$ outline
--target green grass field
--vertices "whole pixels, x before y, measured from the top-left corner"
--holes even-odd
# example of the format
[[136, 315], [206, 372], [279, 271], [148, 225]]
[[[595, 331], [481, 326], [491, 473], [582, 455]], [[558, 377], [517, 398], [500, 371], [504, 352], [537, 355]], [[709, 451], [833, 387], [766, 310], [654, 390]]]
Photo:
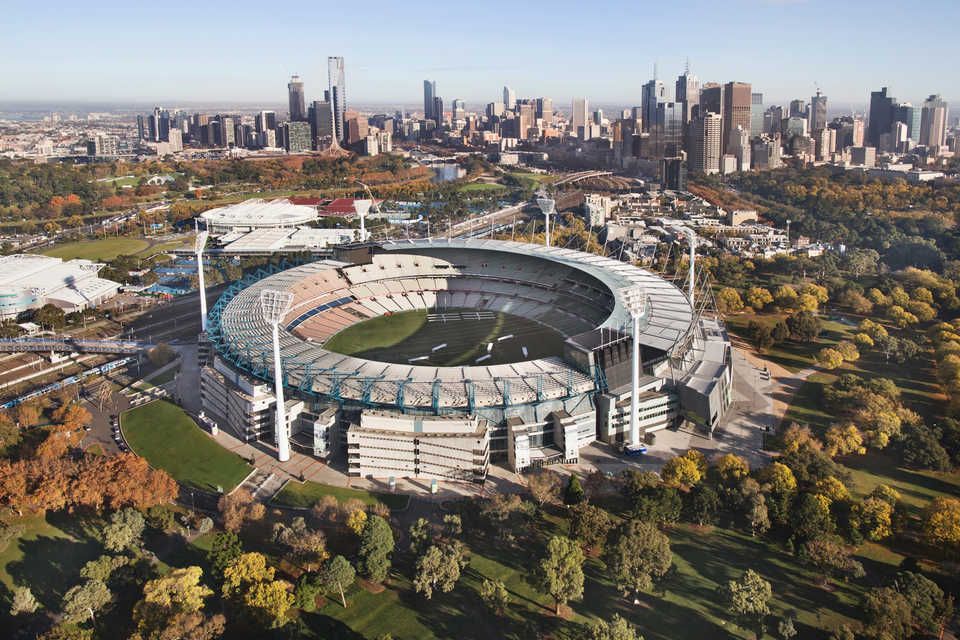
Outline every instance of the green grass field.
[[223, 448], [201, 430], [183, 410], [168, 401], [155, 401], [124, 413], [122, 417], [123, 434], [133, 451], [147, 459], [151, 465], [166, 470], [179, 482], [205, 490], [215, 491], [220, 487], [227, 493], [240, 483], [253, 468], [239, 456]]
[[504, 192], [508, 190], [504, 185], [494, 183], [474, 182], [467, 183], [458, 188], [458, 191], [469, 193], [474, 192], [496, 192], [500, 191]]
[[[498, 313], [491, 319], [473, 319], [469, 317], [471, 310], [449, 309], [446, 314], [463, 314], [463, 318], [444, 322], [430, 322], [424, 310], [396, 313], [389, 316], [381, 316], [353, 325], [334, 335], [324, 345], [326, 349], [349, 355], [388, 362], [407, 364], [410, 359], [427, 356], [426, 360], [418, 360], [413, 364], [441, 366], [470, 365], [487, 353], [488, 344], [493, 343], [491, 357], [478, 364], [491, 365], [562, 354], [563, 337], [555, 331], [539, 323], [510, 314]], [[445, 343], [446, 347], [435, 351], [431, 349]], [[521, 347], [527, 347], [528, 353], [525, 358]], [[496, 338], [513, 336], [503, 341]]]
[[129, 255], [136, 254], [148, 248], [150, 243], [143, 239], [120, 236], [94, 240], [87, 240], [62, 244], [43, 251], [44, 255], [66, 259], [78, 258], [83, 259], [110, 261], [121, 255]]
[[409, 495], [401, 494], [375, 493], [363, 490], [327, 485], [309, 481], [302, 483], [290, 480], [274, 498], [272, 502], [277, 505], [298, 508], [309, 508], [322, 497], [328, 495], [335, 496], [341, 503], [351, 499], [356, 499], [366, 504], [383, 503], [392, 510], [405, 509], [409, 501]]

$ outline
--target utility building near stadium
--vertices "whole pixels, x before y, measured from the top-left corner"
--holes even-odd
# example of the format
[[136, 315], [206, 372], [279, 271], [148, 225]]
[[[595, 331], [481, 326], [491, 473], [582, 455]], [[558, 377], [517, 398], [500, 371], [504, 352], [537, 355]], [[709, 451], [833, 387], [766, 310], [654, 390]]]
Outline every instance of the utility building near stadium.
[[82, 259], [64, 261], [59, 258], [30, 254], [16, 254], [0, 257], [0, 319], [15, 318], [22, 312], [49, 304], [55, 305], [66, 313], [75, 312], [94, 307], [116, 295], [120, 285], [115, 282], [99, 277], [98, 273], [105, 265]]
[[[614, 444], [629, 441], [632, 382], [633, 325], [639, 333], [636, 402], [640, 436], [688, 421], [712, 431], [732, 401], [731, 347], [722, 324], [691, 307], [691, 299], [676, 286], [651, 272], [602, 256], [560, 248], [493, 240], [431, 239], [340, 247], [336, 258], [251, 276], [227, 290], [210, 312], [201, 389], [204, 413], [242, 438], [270, 442], [289, 437], [295, 450], [321, 457], [345, 454], [350, 475], [375, 478], [412, 477], [484, 481], [491, 460], [517, 471], [549, 464], [578, 462], [580, 448], [598, 440]], [[349, 356], [332, 348], [341, 332], [401, 317], [404, 312], [427, 313], [423, 331], [444, 330], [446, 336], [468, 336], [471, 325], [485, 318], [495, 330], [489, 339], [454, 346], [453, 340], [405, 353], [403, 343]], [[286, 411], [277, 412], [271, 386], [274, 377], [271, 326], [259, 311], [262, 291], [292, 293], [291, 303], [279, 323], [279, 349]], [[279, 412], [286, 424], [274, 424]]]

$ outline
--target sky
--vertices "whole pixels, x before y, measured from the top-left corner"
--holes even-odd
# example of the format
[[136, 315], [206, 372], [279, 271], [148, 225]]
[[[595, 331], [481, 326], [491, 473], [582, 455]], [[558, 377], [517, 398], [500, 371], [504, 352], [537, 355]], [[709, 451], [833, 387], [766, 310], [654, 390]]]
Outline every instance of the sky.
[[485, 1], [306, 2], [90, 0], [10, 1], [0, 12], [0, 101], [123, 102], [174, 105], [178, 102], [237, 102], [284, 104], [289, 76], [297, 72], [305, 83], [307, 100], [322, 99], [328, 55], [345, 57], [348, 104], [416, 104], [422, 102], [422, 81], [433, 78], [444, 101], [459, 97], [474, 105], [498, 100], [506, 83], [521, 97], [549, 96], [561, 107], [574, 96], [586, 96], [592, 104], [639, 104], [642, 84], [652, 77], [655, 62], [670, 91], [689, 58], [691, 71], [703, 81], [745, 81], [764, 94], [766, 104], [813, 95], [816, 83], [833, 103], [865, 104], [870, 91], [886, 85], [897, 99], [917, 102], [933, 93], [960, 100], [960, 74], [957, 70], [959, 0], [747, 0]]

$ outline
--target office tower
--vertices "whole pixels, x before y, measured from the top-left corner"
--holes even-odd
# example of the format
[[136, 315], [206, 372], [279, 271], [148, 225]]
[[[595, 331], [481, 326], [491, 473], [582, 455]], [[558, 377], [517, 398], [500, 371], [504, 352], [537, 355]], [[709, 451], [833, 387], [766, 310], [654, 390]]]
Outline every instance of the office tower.
[[677, 190], [681, 191], [686, 189], [687, 168], [681, 157], [675, 157], [673, 158], [665, 158], [660, 161], [660, 166], [661, 188], [667, 190]]
[[783, 108], [777, 105], [773, 105], [765, 110], [763, 126], [761, 134], [780, 134], [783, 124]]
[[424, 119], [427, 120], [435, 119], [432, 111], [433, 107], [433, 101], [437, 91], [436, 82], [429, 80], [424, 80], [423, 83], [424, 109]]
[[504, 113], [505, 110], [503, 102], [493, 102], [487, 104], [485, 112], [488, 118], [501, 117]]
[[809, 131], [816, 132], [826, 128], [827, 120], [827, 97], [822, 95], [818, 87], [815, 97], [812, 96], [809, 111]]
[[443, 127], [444, 121], [444, 110], [442, 97], [438, 96], [434, 96], [433, 107], [432, 109], [433, 121], [438, 129]]
[[788, 140], [792, 137], [806, 137], [808, 133], [808, 122], [806, 118], [801, 116], [792, 116], [786, 119], [786, 124], [784, 128], [784, 137]]
[[946, 126], [948, 114], [948, 104], [938, 95], [930, 95], [923, 105], [921, 115], [920, 136], [919, 143], [928, 147], [943, 147], [946, 143]]
[[333, 107], [329, 101], [313, 101], [309, 107], [308, 114], [312, 147], [317, 150], [321, 150], [333, 144], [335, 132], [334, 113]]
[[304, 85], [298, 75], [293, 75], [288, 84], [289, 117], [290, 121], [305, 121], [307, 116], [306, 112], [304, 90]]
[[99, 134], [86, 142], [87, 152], [88, 156], [93, 157], [118, 156], [118, 144], [119, 140], [116, 136], [112, 136]]
[[278, 146], [282, 146], [286, 150], [291, 153], [299, 153], [308, 151], [312, 148], [311, 127], [310, 123], [302, 121], [293, 121], [282, 124], [279, 132], [281, 140], [278, 141]]
[[536, 113], [536, 105], [534, 100], [521, 100], [517, 106], [517, 138], [522, 140], [529, 139], [529, 130], [535, 125]]
[[807, 104], [802, 99], [795, 99], [790, 102], [789, 105], [788, 117], [804, 118], [805, 120], [808, 116], [808, 111]]
[[866, 143], [873, 147], [879, 147], [882, 135], [891, 131], [894, 107], [896, 100], [892, 96], [888, 96], [887, 87], [883, 87], [880, 91], [871, 92], [869, 119], [867, 126]]
[[869, 146], [864, 147], [853, 147], [850, 149], [851, 155], [851, 164], [856, 166], [873, 167], [876, 165], [876, 148]]
[[720, 114], [711, 112], [695, 115], [691, 128], [691, 138], [689, 158], [690, 168], [694, 173], [715, 174], [719, 172], [720, 168], [722, 125], [722, 118]]
[[753, 168], [761, 170], [770, 170], [782, 167], [781, 154], [781, 143], [779, 135], [773, 135], [763, 134], [753, 140], [751, 158]]
[[914, 143], [918, 143], [920, 138], [921, 124], [921, 115], [922, 109], [918, 107], [914, 107], [911, 103], [901, 103], [895, 107], [894, 120], [903, 123], [907, 125], [907, 134], [909, 139], [913, 140]]
[[852, 129], [852, 146], [864, 146], [866, 127], [864, 122], [861, 116], [856, 116], [853, 118]]
[[571, 125], [573, 134], [579, 136], [580, 134], [580, 129], [587, 125], [587, 121], [589, 109], [589, 104], [587, 98], [574, 98], [572, 102]]
[[641, 103], [642, 111], [642, 131], [650, 131], [656, 118], [657, 106], [660, 102], [666, 102], [665, 86], [663, 82], [655, 77], [643, 86]]
[[329, 101], [333, 110], [335, 138], [337, 142], [341, 142], [345, 137], [344, 122], [344, 115], [346, 110], [345, 77], [344, 58], [332, 55], [328, 60]]
[[269, 130], [275, 130], [277, 121], [276, 118], [276, 113], [273, 111], [262, 111], [255, 116], [255, 129], [258, 134], [264, 133]]
[[461, 99], [454, 99], [451, 104], [452, 116], [452, 122], [463, 121], [466, 115], [465, 110], [465, 102]]
[[546, 97], [536, 98], [536, 118], [542, 121], [542, 126], [545, 128], [552, 126], [553, 120], [553, 114], [552, 99]]
[[680, 156], [683, 149], [684, 122], [685, 106], [679, 102], [662, 102], [657, 105], [655, 121], [651, 134], [654, 138], [654, 155], [659, 158]]
[[730, 82], [723, 87], [723, 109], [721, 113], [723, 121], [723, 131], [722, 135], [723, 153], [727, 153], [727, 146], [729, 142], [730, 131], [739, 126], [745, 130], [749, 131], [751, 120], [752, 91], [750, 83]]
[[755, 136], [765, 132], [764, 125], [764, 121], [763, 94], [755, 92], [751, 94], [751, 112], [750, 135]]
[[730, 139], [728, 142], [728, 153], [736, 159], [735, 171], [749, 171], [751, 164], [750, 130], [739, 125], [730, 131]]
[[679, 103], [683, 106], [683, 110], [684, 124], [690, 123], [693, 113], [693, 108], [699, 104], [700, 98], [700, 82], [697, 76], [690, 74], [688, 67], [683, 74], [678, 77], [675, 86], [675, 101]]
[[137, 122], [138, 140], [144, 140], [146, 137], [148, 129], [146, 119], [142, 114], [137, 116]]
[[710, 112], [718, 114], [722, 114], [723, 104], [723, 88], [720, 84], [711, 82], [703, 85], [701, 89], [700, 100], [700, 113], [703, 114]]
[[508, 86], [504, 86], [502, 92], [503, 96], [503, 100], [504, 106], [506, 110], [513, 110], [516, 105], [516, 95], [515, 91]]
[[893, 123], [891, 130], [891, 150], [900, 153], [906, 153], [909, 149], [909, 144], [908, 125], [903, 122], [897, 121]]

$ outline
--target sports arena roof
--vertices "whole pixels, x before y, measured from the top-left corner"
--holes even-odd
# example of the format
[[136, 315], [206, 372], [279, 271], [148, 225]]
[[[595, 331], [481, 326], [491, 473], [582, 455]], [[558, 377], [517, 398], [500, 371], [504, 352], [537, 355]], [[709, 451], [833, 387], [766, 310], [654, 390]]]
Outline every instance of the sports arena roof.
[[308, 223], [318, 218], [316, 207], [294, 204], [287, 199], [264, 200], [259, 198], [209, 210], [200, 214], [200, 217], [211, 232], [222, 233], [240, 229], [291, 227]]
[[261, 378], [272, 379], [271, 328], [260, 314], [260, 293], [264, 288], [293, 291], [296, 301], [279, 328], [286, 383], [301, 390], [335, 398], [384, 406], [423, 407], [473, 407], [518, 405], [594, 391], [594, 379], [556, 356], [497, 365], [444, 367], [386, 363], [334, 353], [302, 336], [300, 323], [329, 312], [335, 330], [392, 309], [422, 308], [434, 288], [467, 299], [505, 300], [512, 313], [528, 313], [545, 323], [562, 323], [566, 334], [602, 327], [621, 330], [630, 320], [619, 294], [626, 286], [642, 285], [650, 298], [642, 322], [643, 344], [669, 353], [690, 331], [694, 316], [685, 296], [675, 286], [648, 271], [604, 257], [566, 249], [492, 240], [455, 239], [406, 241], [386, 244], [373, 264], [351, 266], [332, 261], [319, 261], [271, 275], [244, 289], [227, 293], [215, 306], [210, 335], [219, 353], [235, 364]]

